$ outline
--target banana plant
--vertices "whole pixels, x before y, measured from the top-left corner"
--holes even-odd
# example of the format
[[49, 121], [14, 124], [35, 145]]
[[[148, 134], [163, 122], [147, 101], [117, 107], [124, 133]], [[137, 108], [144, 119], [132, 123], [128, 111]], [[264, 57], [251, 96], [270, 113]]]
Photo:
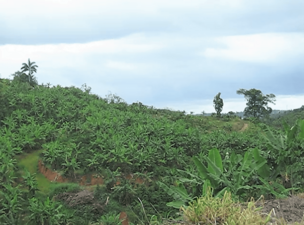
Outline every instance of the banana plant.
[[[111, 152], [113, 156], [108, 161], [108, 162], [123, 163], [129, 164], [132, 165], [132, 164], [129, 159], [128, 156], [128, 149], [127, 149], [122, 146], [121, 147], [115, 148], [110, 150], [110, 154]], [[117, 146], [119, 146], [118, 142], [117, 141]]]
[[40, 190], [38, 189], [38, 185], [37, 181], [35, 177], [36, 173], [32, 174], [26, 169], [25, 168], [26, 175], [21, 177], [25, 178], [24, 179], [23, 183], [24, 182], [25, 183], [29, 190], [29, 198], [31, 198], [35, 196], [36, 191]]
[[[212, 192], [222, 186], [226, 186], [224, 188], [215, 194], [215, 197], [222, 197], [225, 191], [232, 192], [234, 198], [238, 201], [238, 194], [244, 194], [244, 191], [262, 186], [255, 185], [251, 186], [247, 185], [252, 178], [253, 174], [257, 173], [262, 182], [269, 179], [270, 169], [266, 164], [266, 160], [259, 153], [258, 149], [251, 149], [251, 151], [247, 151], [244, 156], [232, 154], [229, 160], [230, 165], [228, 168], [227, 172], [224, 173], [222, 161], [219, 151], [215, 148], [209, 151], [209, 157], [204, 157], [208, 164], [208, 168], [194, 155], [193, 160], [198, 172], [199, 178], [192, 176], [194, 180], [180, 179], [183, 182], [191, 182], [200, 186], [203, 182], [202, 196], [206, 196], [208, 188], [211, 187]], [[186, 207], [185, 204], [194, 200], [194, 199], [187, 191], [183, 184], [179, 184], [177, 187], [171, 186], [170, 188], [161, 182], [157, 182], [167, 193], [175, 198], [175, 201], [166, 204], [167, 206], [171, 206], [175, 208]], [[277, 192], [272, 187], [268, 186], [266, 188], [270, 189], [272, 193], [277, 194], [275, 195], [281, 197], [284, 196]], [[283, 193], [286, 193], [293, 188], [289, 189], [279, 190]], [[231, 180], [228, 180], [228, 175], [232, 175]]]
[[[304, 120], [297, 120], [295, 125], [290, 128], [284, 120], [285, 135], [281, 135], [277, 136], [268, 128], [264, 129], [267, 131], [265, 136], [262, 136], [273, 149], [272, 153], [276, 156], [276, 161], [275, 161], [277, 165], [272, 176], [272, 177], [276, 178], [281, 172], [285, 172], [292, 169], [295, 164], [299, 162], [299, 158], [303, 158], [304, 140]], [[291, 182], [292, 184], [292, 178]], [[292, 173], [291, 176], [292, 177]]]
[[157, 181], [157, 184], [166, 191], [168, 195], [172, 196], [175, 200], [166, 204], [167, 206], [176, 208], [178, 209], [183, 206], [184, 207], [186, 208], [186, 204], [194, 201], [195, 199], [189, 194], [188, 194], [186, 189], [184, 185], [182, 184], [178, 184], [178, 186], [173, 186], [169, 187], [165, 184], [159, 181]]
[[68, 216], [66, 213], [62, 213], [62, 209], [60, 209], [64, 206], [56, 202], [54, 202], [47, 197], [46, 201], [41, 201], [36, 198], [33, 198], [29, 199], [29, 205], [28, 209], [30, 213], [28, 217], [29, 222], [33, 222], [35, 224], [60, 224], [64, 223], [66, 224]]
[[8, 155], [7, 154], [7, 153], [0, 152], [0, 181], [4, 183], [9, 183], [11, 184], [15, 178], [14, 175], [14, 169], [16, 168], [17, 160]]
[[[266, 184], [266, 188], [260, 185], [248, 186], [249, 181], [252, 180], [252, 176], [256, 173], [258, 174], [258, 178], [265, 184], [265, 181], [269, 182], [270, 173], [270, 169], [268, 165], [266, 165], [266, 160], [259, 153], [258, 149], [254, 148], [246, 152], [243, 158], [239, 155], [232, 154], [230, 160], [231, 165], [229, 167], [227, 174], [232, 174], [231, 182], [227, 179], [227, 175], [224, 174], [222, 169], [215, 164], [210, 158], [210, 157], [205, 159], [208, 161], [208, 169], [196, 158], [194, 158], [195, 163], [199, 169], [201, 177], [209, 180], [212, 179], [210, 183], [212, 188], [216, 188], [219, 183], [223, 183], [232, 194], [236, 197], [240, 194], [244, 194], [245, 190], [249, 190], [255, 188], [260, 188], [269, 191], [278, 197], [285, 197], [289, 190], [295, 190], [295, 188], [286, 189], [282, 186], [278, 184], [279, 188], [279, 192], [277, 192], [270, 186]], [[221, 159], [219, 153], [217, 149], [211, 149], [217, 157], [216, 159], [219, 165], [221, 164]], [[209, 165], [211, 166], [209, 169]], [[237, 165], [240, 164], [240, 166]]]
[[22, 191], [20, 191], [19, 186], [15, 188], [8, 184], [4, 184], [2, 185], [4, 188], [5, 192], [1, 191], [0, 192], [0, 220], [1, 224], [17, 225], [20, 224], [22, 211], [23, 211], [21, 202], [25, 200], [22, 197]]
[[99, 223], [101, 223], [105, 225], [118, 225], [122, 224], [122, 220], [119, 219], [120, 215], [121, 214], [116, 215], [116, 216], [112, 214], [110, 215], [105, 215], [101, 216], [100, 220], [99, 218]]
[[[179, 209], [181, 206], [186, 207], [186, 204], [191, 202], [195, 199], [192, 195], [188, 194], [186, 189], [183, 183], [187, 182], [199, 186], [203, 184], [202, 191], [202, 196], [205, 196], [209, 187], [218, 187], [218, 182], [214, 179], [212, 177], [208, 177], [206, 173], [211, 172], [220, 175], [220, 172], [216, 170], [210, 166], [208, 166], [208, 169], [201, 164], [199, 160], [195, 157], [192, 158], [196, 166], [198, 171], [199, 177], [195, 176], [196, 175], [189, 173], [191, 172], [184, 171], [194, 179], [181, 178], [179, 179], [182, 183], [177, 182], [178, 186], [171, 186], [170, 188], [162, 182], [157, 182], [165, 191], [175, 199], [175, 201], [166, 204], [169, 206]], [[222, 161], [218, 152], [214, 151], [217, 149], [213, 149], [209, 151], [209, 159], [214, 162], [218, 169], [219, 168], [223, 171]], [[215, 197], [221, 196], [227, 188], [224, 188], [223, 190], [217, 193]]]
[[76, 179], [76, 176], [75, 171], [80, 168], [79, 165], [79, 163], [76, 158], [69, 158], [69, 160], [67, 155], [64, 156], [66, 156], [65, 158], [65, 162], [61, 164], [66, 167], [65, 168], [64, 172], [65, 174], [68, 173], [71, 175], [73, 171], [74, 178]]

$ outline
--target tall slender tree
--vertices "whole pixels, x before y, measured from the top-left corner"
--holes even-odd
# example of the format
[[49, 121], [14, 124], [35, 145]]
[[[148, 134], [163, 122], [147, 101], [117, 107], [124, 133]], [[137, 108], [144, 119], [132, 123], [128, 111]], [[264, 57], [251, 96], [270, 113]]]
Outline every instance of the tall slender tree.
[[219, 92], [215, 97], [213, 101], [215, 110], [216, 110], [218, 118], [219, 117], [220, 117], [221, 112], [223, 108], [223, 101], [220, 97], [221, 93]]
[[244, 111], [244, 116], [248, 117], [252, 116], [257, 119], [263, 118], [268, 118], [272, 111], [272, 108], [268, 107], [267, 104], [270, 103], [276, 104], [273, 101], [275, 101], [275, 99], [272, 101], [271, 99], [276, 97], [275, 96], [274, 94], [271, 94], [264, 96], [260, 90], [254, 89], [247, 90], [243, 89], [239, 89], [236, 94], [243, 94], [247, 100], [248, 101], [246, 104], [247, 106]]
[[33, 72], [37, 72], [36, 69], [36, 67], [39, 67], [36, 65], [32, 65], [36, 63], [34, 62], [30, 62], [30, 59], [28, 59], [28, 64], [24, 63], [22, 64], [23, 66], [21, 69], [23, 70], [21, 71], [22, 73], [28, 71], [29, 84], [30, 82], [31, 84], [31, 78], [32, 78], [31, 76]]

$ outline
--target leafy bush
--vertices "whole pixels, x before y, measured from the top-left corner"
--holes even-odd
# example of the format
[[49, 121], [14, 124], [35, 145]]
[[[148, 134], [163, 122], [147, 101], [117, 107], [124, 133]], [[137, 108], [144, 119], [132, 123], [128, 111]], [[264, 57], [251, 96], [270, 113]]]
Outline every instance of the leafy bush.
[[61, 183], [59, 184], [54, 187], [52, 187], [52, 190], [50, 192], [50, 196], [51, 198], [55, 196], [56, 195], [66, 192], [73, 193], [75, 193], [81, 190], [81, 186], [80, 188], [79, 184], [73, 183]]

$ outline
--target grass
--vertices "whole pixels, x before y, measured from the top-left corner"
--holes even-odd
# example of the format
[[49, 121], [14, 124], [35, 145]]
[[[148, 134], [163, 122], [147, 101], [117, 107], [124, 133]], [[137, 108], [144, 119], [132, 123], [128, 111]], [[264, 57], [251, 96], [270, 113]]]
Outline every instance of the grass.
[[[34, 151], [31, 153], [22, 154], [21, 156], [18, 156], [18, 161], [17, 165], [21, 168], [23, 169], [27, 169], [31, 174], [36, 173], [36, 177], [35, 175], [37, 181], [39, 192], [41, 192], [43, 194], [48, 194], [52, 188], [56, 186], [56, 184], [51, 182], [42, 174], [38, 171], [38, 162], [40, 153], [44, 152], [42, 151], [44, 150], [37, 150], [39, 151]], [[22, 171], [18, 171], [22, 174], [20, 175], [25, 175], [25, 172], [21, 170]]]
[[263, 217], [256, 212], [260, 209], [256, 209], [252, 201], [248, 203], [247, 209], [243, 209], [237, 204], [233, 201], [231, 197], [231, 193], [227, 192], [226, 191], [222, 199], [218, 198], [213, 198], [210, 189], [207, 192], [206, 196], [200, 198], [195, 201], [188, 207], [186, 209], [182, 207], [184, 221], [191, 224], [239, 224], [246, 225], [253, 224], [251, 225], [265, 224], [270, 221], [270, 213], [267, 217]]
[[[160, 222], [156, 221], [152, 221], [153, 217], [149, 222], [147, 217], [147, 221], [149, 225], [155, 224], [170, 225], [197, 225], [206, 225], [204, 224], [213, 225], [304, 225], [304, 216], [300, 223], [296, 222], [291, 224], [286, 222], [283, 218], [279, 219], [271, 215], [275, 215], [275, 209], [273, 209], [268, 213], [261, 213], [259, 212], [263, 207], [256, 208], [255, 203], [260, 200], [264, 200], [263, 195], [255, 202], [252, 198], [250, 202], [244, 203], [234, 202], [231, 196], [231, 193], [226, 191], [223, 198], [216, 198], [212, 197], [212, 190], [209, 188], [206, 193], [206, 195], [196, 200], [189, 204], [188, 208], [181, 207], [180, 212], [181, 217], [177, 220], [164, 219]], [[142, 206], [142, 207], [144, 211], [144, 207]]]

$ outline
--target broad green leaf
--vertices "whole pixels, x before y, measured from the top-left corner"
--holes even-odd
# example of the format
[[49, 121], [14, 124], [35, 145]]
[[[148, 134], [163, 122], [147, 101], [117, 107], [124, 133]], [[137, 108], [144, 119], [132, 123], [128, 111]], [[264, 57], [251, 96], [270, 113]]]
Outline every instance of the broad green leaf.
[[202, 164], [196, 156], [192, 156], [194, 157], [192, 158], [195, 164], [198, 171], [199, 175], [202, 180], [204, 180], [208, 178], [207, 174], [208, 172], [207, 168]]
[[212, 187], [210, 181], [211, 180], [205, 180], [204, 185], [203, 183], [202, 196], [206, 196], [208, 188], [211, 187]]
[[298, 124], [295, 125], [288, 130], [286, 136], [287, 134], [287, 144], [290, 148], [290, 145], [294, 143], [296, 140], [296, 136], [298, 129]]
[[226, 187], [224, 188], [215, 195], [216, 198], [223, 198], [225, 192], [228, 191], [226, 192], [231, 192], [229, 187]]
[[195, 179], [181, 178], [178, 179], [182, 182], [186, 182], [198, 184], [201, 184], [201, 182], [199, 182]]
[[256, 148], [255, 147], [252, 151], [252, 155], [253, 155], [255, 160], [258, 164], [264, 162], [266, 163], [263, 165], [258, 169], [257, 170], [258, 175], [265, 179], [266, 177], [267, 179], [270, 175], [270, 169], [268, 165], [266, 164], [267, 160], [262, 157], [259, 153], [258, 149]]
[[246, 186], [241, 186], [236, 189], [235, 193], [237, 193], [239, 190], [246, 189], [248, 190], [252, 188], [251, 186], [245, 185]]
[[243, 171], [250, 167], [251, 162], [249, 161], [251, 160], [249, 156], [251, 154], [247, 151], [244, 156], [243, 161], [241, 164], [242, 165], [238, 168], [238, 172], [240, 173], [237, 174], [235, 182], [236, 182], [236, 187], [234, 188], [238, 189], [241, 185], [241, 184], [243, 177], [244, 174]]
[[268, 191], [269, 191], [274, 195], [277, 197], [282, 198], [287, 196], [281, 195], [281, 194], [276, 192], [273, 188], [267, 181], [260, 177], [259, 178], [266, 187]]
[[175, 209], [180, 209], [180, 207], [185, 205], [185, 202], [180, 200], [175, 200], [177, 201], [170, 202], [166, 204], [167, 206], [177, 208]]
[[212, 166], [209, 165], [211, 164], [208, 164], [208, 171], [213, 174], [217, 173], [218, 177], [223, 172], [223, 168], [222, 161], [219, 151], [215, 148], [214, 148], [209, 151], [209, 159], [220, 169], [221, 173], [214, 171]]
[[[183, 202], [183, 204], [184, 204], [189, 201], [193, 201], [193, 200], [188, 194], [184, 186], [182, 187], [177, 187], [171, 186], [171, 188], [170, 188], [162, 182], [158, 181], [159, 186], [163, 188], [167, 193], [168, 194], [173, 197], [176, 201], [173, 202]], [[175, 207], [177, 203], [176, 204], [174, 203]], [[170, 204], [169, 202], [168, 204]]]
[[299, 138], [304, 141], [304, 120], [299, 121], [298, 123], [300, 130], [299, 134], [298, 135]]
[[175, 194], [179, 195], [181, 199], [186, 200], [192, 200], [192, 199], [187, 192], [187, 190], [185, 188], [183, 184], [181, 184], [177, 187], [173, 186], [171, 188], [175, 193]]
[[[225, 176], [219, 167], [218, 167], [208, 158], [206, 158], [207, 162], [208, 162], [208, 166], [210, 165], [212, 168], [212, 170], [210, 170], [215, 172], [208, 175], [212, 177], [209, 178], [212, 178], [216, 180], [217, 182], [217, 184], [212, 186], [216, 189], [219, 184], [218, 180], [219, 181], [223, 182], [227, 185], [230, 184], [230, 183]], [[223, 175], [223, 179], [221, 179], [221, 175]], [[212, 179], [211, 182], [212, 184]]]

